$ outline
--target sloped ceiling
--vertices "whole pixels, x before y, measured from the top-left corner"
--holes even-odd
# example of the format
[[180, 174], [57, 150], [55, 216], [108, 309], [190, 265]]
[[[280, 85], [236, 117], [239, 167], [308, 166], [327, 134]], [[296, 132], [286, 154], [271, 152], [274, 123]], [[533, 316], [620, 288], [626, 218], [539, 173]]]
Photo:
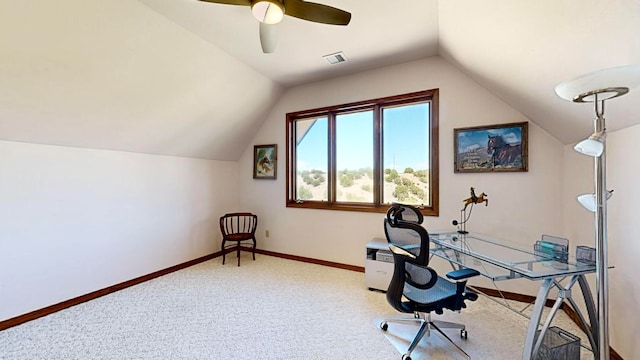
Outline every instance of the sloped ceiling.
[[[260, 46], [259, 35], [259, 25], [252, 15], [250, 7], [210, 3], [194, 0], [139, 0], [172, 21], [227, 52], [235, 58], [282, 85], [290, 86], [412, 60], [438, 54], [438, 0], [403, 0], [399, 2], [390, 0], [313, 0], [353, 13], [349, 26], [333, 26], [311, 22], [287, 16], [277, 26], [277, 45], [275, 53], [263, 54]], [[350, 62], [331, 66], [321, 56], [343, 51]]]
[[225, 160], [236, 160], [242, 153], [269, 109], [281, 93], [282, 87], [223, 51], [166, 19], [139, 2], [130, 0], [22, 0], [18, 1], [0, 1], [0, 139], [15, 141]]
[[[453, 1], [440, 1], [440, 55], [451, 62], [479, 83], [566, 144], [577, 142], [593, 132], [594, 104], [579, 104], [560, 99], [553, 91], [558, 83], [601, 69], [626, 65], [640, 65], [640, 0], [601, 1], [597, 0], [538, 0], [534, 1], [484, 0], [457, 0]], [[607, 102], [605, 115], [609, 130], [616, 130], [640, 123], [640, 87], [627, 95]]]
[[[237, 160], [271, 107], [287, 87], [438, 54], [567, 145], [592, 132], [593, 108], [587, 104], [575, 104], [559, 99], [552, 89], [560, 82], [597, 69], [640, 63], [640, 0], [558, 0], [451, 0], [316, 0], [352, 12], [352, 22], [346, 27], [317, 24], [289, 17], [278, 25], [278, 42], [275, 54], [261, 54], [257, 25], [248, 7], [205, 3], [195, 0], [29, 0], [0, 1], [0, 140], [119, 150], [222, 160]], [[611, 131], [640, 123], [640, 89], [608, 102], [605, 114]], [[321, 56], [343, 50], [350, 62], [329, 66]]]

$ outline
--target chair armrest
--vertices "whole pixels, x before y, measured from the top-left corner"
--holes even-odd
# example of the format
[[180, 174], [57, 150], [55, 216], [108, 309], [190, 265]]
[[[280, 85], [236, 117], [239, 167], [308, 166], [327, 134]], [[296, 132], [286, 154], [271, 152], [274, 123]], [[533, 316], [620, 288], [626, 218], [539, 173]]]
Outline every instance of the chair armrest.
[[452, 271], [446, 274], [447, 278], [457, 281], [479, 275], [481, 274], [476, 270], [468, 268], [464, 268], [458, 270]]
[[400, 255], [411, 258], [412, 259], [416, 259], [416, 255], [415, 255], [408, 251], [398, 246], [391, 244], [389, 246], [390, 250], [392, 253]]
[[470, 292], [466, 292], [466, 283], [468, 278], [479, 275], [481, 274], [476, 270], [468, 268], [464, 268], [458, 270], [452, 271], [446, 274], [448, 278], [456, 281], [456, 298], [454, 307], [453, 311], [457, 311], [465, 307], [464, 301], [467, 300], [473, 301], [477, 299], [477, 294]]

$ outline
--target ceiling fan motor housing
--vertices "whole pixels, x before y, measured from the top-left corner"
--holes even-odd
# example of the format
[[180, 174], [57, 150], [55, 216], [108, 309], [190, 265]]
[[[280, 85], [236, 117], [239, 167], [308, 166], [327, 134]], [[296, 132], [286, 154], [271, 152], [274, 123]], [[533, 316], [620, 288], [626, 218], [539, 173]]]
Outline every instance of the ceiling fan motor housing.
[[285, 8], [283, 4], [276, 0], [253, 0], [251, 7], [253, 16], [259, 21], [266, 24], [275, 24], [279, 23], [283, 19], [285, 12]]

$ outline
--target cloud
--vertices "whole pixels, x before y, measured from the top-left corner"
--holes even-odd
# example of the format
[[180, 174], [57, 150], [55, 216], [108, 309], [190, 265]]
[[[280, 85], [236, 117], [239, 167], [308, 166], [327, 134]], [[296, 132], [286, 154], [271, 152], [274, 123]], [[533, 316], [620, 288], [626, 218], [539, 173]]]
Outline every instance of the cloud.
[[462, 149], [461, 153], [469, 152], [478, 149], [482, 147], [478, 144], [473, 144], [463, 149]]
[[511, 144], [515, 144], [520, 143], [520, 139], [518, 137], [515, 133], [511, 132], [512, 133], [505, 134], [504, 133], [503, 138], [507, 143]]

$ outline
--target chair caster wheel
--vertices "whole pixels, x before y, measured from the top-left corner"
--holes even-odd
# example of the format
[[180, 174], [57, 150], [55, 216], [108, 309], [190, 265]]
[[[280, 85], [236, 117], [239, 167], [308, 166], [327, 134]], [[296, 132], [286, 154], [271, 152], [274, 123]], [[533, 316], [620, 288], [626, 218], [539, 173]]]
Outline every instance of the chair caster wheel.
[[460, 334], [461, 338], [465, 339], [466, 341], [468, 338], [468, 334], [467, 330], [464, 329], [460, 331]]
[[388, 323], [385, 321], [384, 321], [380, 324], [380, 328], [384, 331], [387, 331], [388, 327]]
[[402, 360], [411, 360], [411, 358], [408, 354], [404, 354], [402, 357]]

